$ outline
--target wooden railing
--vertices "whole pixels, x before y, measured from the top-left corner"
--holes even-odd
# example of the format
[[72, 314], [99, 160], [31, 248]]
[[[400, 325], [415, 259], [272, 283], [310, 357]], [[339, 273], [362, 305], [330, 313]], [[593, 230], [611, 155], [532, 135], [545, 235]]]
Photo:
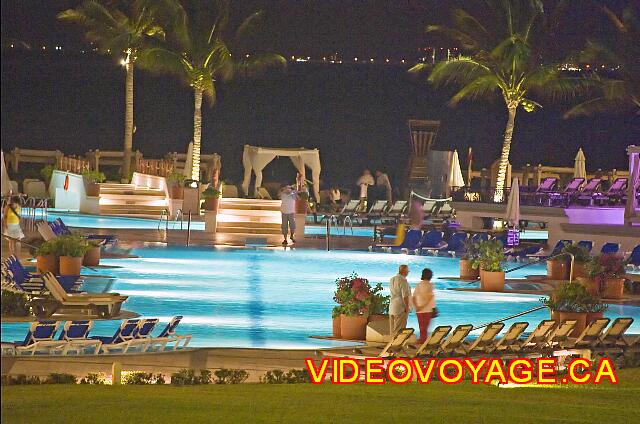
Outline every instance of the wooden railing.
[[165, 159], [139, 159], [136, 163], [136, 172], [143, 174], [166, 177], [174, 171], [174, 167], [173, 163]]
[[56, 165], [56, 169], [77, 174], [81, 174], [85, 171], [88, 171], [90, 168], [90, 164], [88, 160], [71, 156], [61, 156], [57, 158]]

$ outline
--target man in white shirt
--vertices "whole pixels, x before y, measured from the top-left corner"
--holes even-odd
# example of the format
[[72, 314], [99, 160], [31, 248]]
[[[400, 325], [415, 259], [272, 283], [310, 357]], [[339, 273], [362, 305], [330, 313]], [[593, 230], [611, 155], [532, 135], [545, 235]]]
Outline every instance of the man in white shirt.
[[388, 175], [380, 170], [376, 170], [375, 175], [376, 173], [376, 184], [379, 188], [384, 189], [387, 201], [390, 205], [392, 202], [392, 190], [390, 182]]
[[295, 222], [295, 207], [298, 196], [297, 192], [291, 185], [286, 185], [281, 188], [280, 196], [281, 202], [281, 209], [282, 223], [281, 228], [284, 240], [281, 244], [285, 246], [288, 244], [287, 237], [288, 232], [290, 232], [290, 238], [292, 243], [295, 243], [294, 235], [296, 227]]
[[364, 211], [367, 207], [368, 187], [374, 185], [375, 181], [371, 173], [368, 169], [365, 169], [360, 177], [357, 182], [357, 184], [360, 188], [360, 201], [359, 210]]
[[429, 326], [430, 322], [433, 317], [433, 311], [436, 306], [433, 283], [431, 281], [433, 274], [431, 270], [425, 267], [422, 272], [421, 280], [413, 291], [413, 304], [415, 308], [420, 330], [420, 337], [417, 342], [421, 344], [427, 339]]
[[398, 274], [390, 280], [390, 289], [391, 295], [390, 299], [389, 312], [390, 334], [392, 338], [397, 332], [406, 327], [410, 306], [411, 289], [406, 277], [408, 276], [409, 270], [408, 265], [402, 264], [399, 268]]

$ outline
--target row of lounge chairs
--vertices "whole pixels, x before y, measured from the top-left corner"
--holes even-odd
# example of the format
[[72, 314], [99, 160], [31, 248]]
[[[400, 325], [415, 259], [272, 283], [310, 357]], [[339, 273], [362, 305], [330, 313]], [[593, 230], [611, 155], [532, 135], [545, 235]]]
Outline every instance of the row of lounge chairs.
[[93, 320], [68, 321], [62, 326], [62, 330], [57, 340], [55, 336], [61, 325], [59, 321], [39, 321], [32, 324], [23, 341], [18, 341], [13, 344], [13, 351], [18, 355], [70, 355], [122, 353], [159, 352], [186, 348], [191, 339], [191, 335], [176, 335], [176, 329], [183, 317], [175, 316], [157, 336], [153, 336], [152, 332], [158, 323], [159, 319], [131, 319], [123, 321], [113, 336], [106, 337], [89, 335], [93, 325]]
[[450, 235], [449, 240], [444, 240], [444, 232], [437, 230], [431, 230], [423, 232], [421, 230], [409, 229], [400, 245], [378, 245], [369, 247], [369, 251], [399, 252], [421, 254], [441, 255], [448, 256], [460, 256], [466, 252], [466, 244], [468, 239], [475, 243], [488, 240], [490, 236], [486, 233], [478, 233], [471, 235], [461, 230]]
[[[37, 224], [38, 231], [46, 242], [47, 241], [59, 236], [71, 235], [72, 231], [65, 225], [61, 218], [57, 218], [51, 222], [41, 222]], [[118, 242], [115, 235], [88, 234], [84, 236], [87, 240], [98, 241], [101, 245], [112, 245]]]
[[[23, 266], [15, 255], [11, 255], [3, 260], [0, 267], [3, 279], [2, 280], [3, 286], [11, 289], [15, 291], [23, 292], [29, 294], [39, 294], [45, 290], [44, 280], [40, 274], [32, 273]], [[79, 276], [55, 276], [61, 287], [68, 293], [75, 293], [79, 292], [84, 280]]]
[[498, 336], [504, 327], [504, 323], [498, 322], [488, 324], [477, 338], [471, 340], [468, 336], [474, 327], [470, 324], [459, 325], [453, 331], [451, 326], [437, 326], [421, 345], [416, 347], [410, 345], [410, 338], [414, 331], [410, 328], [401, 329], [383, 348], [367, 347], [348, 352], [344, 351], [323, 351], [324, 356], [337, 356], [361, 359], [372, 357], [386, 358], [399, 356], [414, 357], [526, 357], [552, 356], [555, 352], [589, 351], [593, 354], [603, 353], [608, 355], [623, 354], [627, 352], [640, 353], [640, 336], [632, 338], [624, 335], [633, 322], [633, 318], [616, 318], [609, 328], [605, 331], [610, 321], [608, 318], [600, 318], [591, 322], [576, 339], [569, 336], [577, 324], [577, 320], [566, 320], [559, 324], [553, 320], [543, 320], [528, 336], [524, 333], [529, 324], [525, 322], [515, 322], [499, 339]]
[[[572, 204], [591, 205], [614, 205], [626, 202], [628, 180], [625, 178], [618, 178], [614, 180], [606, 191], [601, 190], [602, 178], [593, 178], [585, 183], [585, 178], [574, 178], [561, 190], [558, 189], [558, 178], [549, 177], [542, 180], [538, 187], [532, 192], [523, 191], [520, 196], [524, 203], [537, 204], [551, 206], [557, 205], [566, 207]], [[640, 193], [636, 193], [637, 197]]]
[[[362, 224], [377, 221], [382, 224], [395, 223], [400, 222], [407, 212], [408, 206], [408, 202], [404, 200], [398, 200], [392, 203], [382, 200], [378, 200], [372, 203], [368, 211], [364, 211], [360, 210], [361, 204], [359, 200], [350, 200], [344, 206], [336, 218], [343, 220], [348, 217]], [[428, 200], [424, 203], [423, 208], [426, 217], [437, 218], [443, 218], [450, 217], [453, 212], [449, 200]]]
[[[625, 258], [627, 265], [631, 268], [636, 268], [640, 267], [640, 244], [636, 245], [632, 251], [621, 253], [620, 250], [620, 243], [614, 242], [606, 242], [601, 247], [599, 251], [600, 254], [622, 254]], [[528, 253], [526, 255], [515, 253], [521, 257], [524, 257], [538, 259], [559, 255], [565, 246], [574, 243], [572, 240], [564, 239], [558, 241], [552, 250], [546, 252], [542, 249], [536, 252]], [[583, 240], [576, 243], [580, 247], [584, 248], [587, 252], [592, 253], [594, 244], [589, 240]]]

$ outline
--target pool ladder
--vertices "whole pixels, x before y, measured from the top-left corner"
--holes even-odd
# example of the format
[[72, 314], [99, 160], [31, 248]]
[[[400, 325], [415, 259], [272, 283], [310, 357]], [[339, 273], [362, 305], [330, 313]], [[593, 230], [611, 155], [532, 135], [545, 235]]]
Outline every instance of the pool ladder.
[[[168, 231], [170, 218], [169, 212], [167, 209], [163, 209], [161, 213], [160, 217], [158, 221], [157, 229], [160, 230], [163, 220], [165, 224], [165, 231]], [[173, 219], [172, 229], [175, 229], [176, 223], [179, 219], [180, 223], [180, 230], [183, 230], [184, 213], [183, 213], [182, 209], [177, 209], [174, 220]], [[191, 226], [192, 216], [191, 211], [189, 211], [188, 216], [187, 227], [187, 231], [186, 246], [190, 245]]]

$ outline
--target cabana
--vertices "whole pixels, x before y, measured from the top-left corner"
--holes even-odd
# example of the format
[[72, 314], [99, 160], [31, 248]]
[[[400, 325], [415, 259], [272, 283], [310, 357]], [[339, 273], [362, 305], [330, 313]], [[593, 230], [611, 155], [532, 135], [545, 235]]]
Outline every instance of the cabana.
[[243, 155], [244, 176], [242, 187], [244, 194], [248, 196], [252, 169], [255, 174], [255, 178], [254, 197], [258, 197], [257, 194], [258, 189], [262, 184], [262, 171], [271, 161], [277, 157], [283, 156], [290, 157], [297, 170], [304, 176], [306, 167], [310, 168], [312, 172], [313, 193], [318, 203], [320, 199], [320, 175], [321, 167], [319, 153], [319, 149], [289, 148], [269, 148], [245, 145]]

